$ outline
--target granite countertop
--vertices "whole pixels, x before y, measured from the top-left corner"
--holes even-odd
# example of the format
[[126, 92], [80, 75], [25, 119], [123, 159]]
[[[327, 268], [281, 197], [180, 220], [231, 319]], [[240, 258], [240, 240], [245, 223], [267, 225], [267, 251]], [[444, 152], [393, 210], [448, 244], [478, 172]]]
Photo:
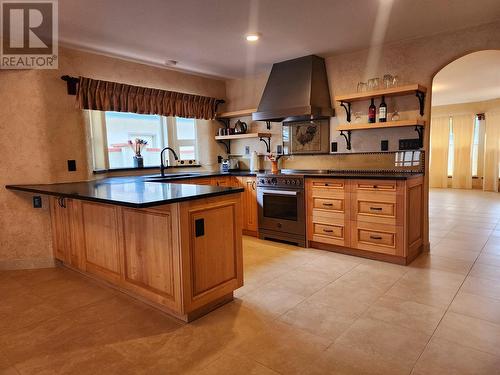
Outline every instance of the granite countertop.
[[143, 208], [202, 198], [243, 192], [244, 188], [234, 187], [223, 187], [204, 185], [150, 182], [146, 181], [140, 176], [113, 178], [92, 181], [68, 183], [33, 185], [7, 185], [6, 189], [42, 194], [113, 204], [136, 208]]
[[[140, 208], [149, 207], [207, 197], [244, 192], [244, 187], [222, 187], [210, 185], [200, 185], [181, 183], [175, 183], [176, 180], [223, 176], [255, 176], [262, 173], [269, 173], [269, 171], [262, 170], [257, 172], [246, 171], [186, 173], [172, 173], [165, 176], [155, 175], [147, 175], [103, 178], [99, 180], [69, 183], [29, 185], [7, 185], [6, 189], [42, 194], [120, 205], [129, 207]], [[295, 170], [283, 169], [280, 173], [300, 175], [307, 177], [374, 179], [407, 179], [424, 175], [421, 173], [400, 173], [389, 171], [345, 171], [323, 170]]]

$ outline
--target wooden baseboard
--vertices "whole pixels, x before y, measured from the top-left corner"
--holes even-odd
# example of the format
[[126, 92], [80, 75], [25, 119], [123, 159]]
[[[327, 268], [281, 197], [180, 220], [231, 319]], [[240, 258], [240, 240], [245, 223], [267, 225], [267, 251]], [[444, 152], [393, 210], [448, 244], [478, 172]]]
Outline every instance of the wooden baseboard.
[[256, 237], [258, 237], [258, 231], [249, 230], [243, 229], [242, 231], [243, 235], [251, 236]]
[[413, 261], [421, 252], [421, 248], [412, 258], [408, 258], [373, 252], [345, 247], [338, 246], [327, 244], [311, 241], [309, 241], [309, 247], [318, 249], [350, 255], [381, 261], [389, 262], [394, 264], [407, 265]]

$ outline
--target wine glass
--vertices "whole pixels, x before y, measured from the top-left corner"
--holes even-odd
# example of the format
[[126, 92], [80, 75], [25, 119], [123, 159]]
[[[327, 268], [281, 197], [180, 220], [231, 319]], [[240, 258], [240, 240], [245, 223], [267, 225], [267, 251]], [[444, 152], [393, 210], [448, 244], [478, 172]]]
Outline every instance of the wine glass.
[[394, 78], [391, 74], [385, 74], [383, 77], [383, 84], [385, 89], [389, 88], [393, 86], [393, 82]]
[[365, 82], [358, 82], [357, 89], [357, 91], [358, 93], [362, 92], [366, 92], [367, 90], [367, 83]]

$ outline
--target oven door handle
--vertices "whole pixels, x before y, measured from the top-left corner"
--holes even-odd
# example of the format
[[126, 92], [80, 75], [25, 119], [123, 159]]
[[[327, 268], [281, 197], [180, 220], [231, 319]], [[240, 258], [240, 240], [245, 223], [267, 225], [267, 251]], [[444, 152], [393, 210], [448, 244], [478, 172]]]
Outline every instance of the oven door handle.
[[264, 194], [275, 195], [284, 195], [297, 196], [297, 191], [281, 190], [262, 190], [263, 195]]

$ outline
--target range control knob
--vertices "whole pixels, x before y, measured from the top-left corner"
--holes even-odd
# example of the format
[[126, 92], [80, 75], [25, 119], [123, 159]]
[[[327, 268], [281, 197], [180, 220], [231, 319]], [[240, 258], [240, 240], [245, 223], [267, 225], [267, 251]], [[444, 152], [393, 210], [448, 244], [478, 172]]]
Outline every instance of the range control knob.
[[264, 184], [266, 182], [264, 181], [266, 180], [262, 179], [261, 178], [260, 183]]
[[276, 178], [272, 178], [271, 182], [273, 183], [271, 184], [277, 184], [277, 179]]
[[292, 180], [291, 182], [294, 186], [296, 184], [296, 180]]

